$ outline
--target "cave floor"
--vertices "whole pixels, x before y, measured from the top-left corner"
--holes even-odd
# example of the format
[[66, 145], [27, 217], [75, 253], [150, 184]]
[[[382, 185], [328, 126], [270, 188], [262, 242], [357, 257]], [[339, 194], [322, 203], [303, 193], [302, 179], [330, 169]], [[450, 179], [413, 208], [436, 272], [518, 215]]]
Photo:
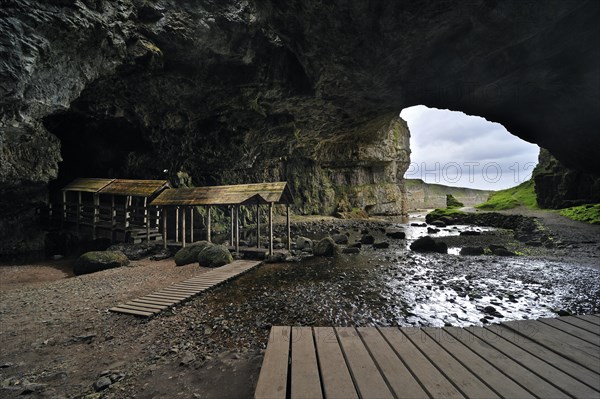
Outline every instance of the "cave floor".
[[[72, 278], [69, 266], [74, 258], [20, 266], [0, 265], [0, 397], [17, 397], [24, 393], [37, 398], [86, 397], [135, 398], [239, 398], [252, 397], [271, 325], [342, 326], [468, 326], [511, 320], [553, 317], [558, 313], [588, 314], [600, 312], [600, 239], [599, 228], [548, 216], [548, 225], [562, 245], [554, 248], [529, 247], [517, 242], [508, 231], [465, 226], [450, 227], [432, 235], [448, 243], [450, 254], [425, 254], [412, 252], [406, 248], [412, 240], [426, 233], [426, 227], [410, 226], [410, 222], [421, 222], [424, 214], [416, 213], [410, 221], [349, 221], [314, 218], [295, 218], [294, 232], [315, 238], [338, 231], [349, 234], [351, 243], [366, 229], [379, 241], [387, 241], [390, 245], [386, 250], [363, 246], [361, 253], [330, 258], [310, 258], [290, 263], [266, 264], [189, 302], [148, 320], [107, 312], [115, 304], [208, 271], [193, 264], [176, 268], [172, 259], [160, 261], [133, 261], [131, 266]], [[493, 243], [503, 245], [521, 255], [516, 257], [482, 256], [457, 256], [455, 249], [467, 245], [486, 246]], [[404, 229], [407, 240], [385, 238], [385, 229]], [[465, 229], [481, 231], [478, 236], [459, 236], [458, 232]], [[96, 393], [93, 384], [111, 386]]]

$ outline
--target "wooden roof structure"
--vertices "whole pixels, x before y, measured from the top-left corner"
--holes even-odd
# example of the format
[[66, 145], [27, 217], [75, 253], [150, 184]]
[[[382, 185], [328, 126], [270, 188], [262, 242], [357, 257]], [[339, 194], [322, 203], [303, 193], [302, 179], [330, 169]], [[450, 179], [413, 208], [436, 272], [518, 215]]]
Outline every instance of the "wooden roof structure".
[[62, 191], [75, 191], [97, 193], [102, 189], [115, 180], [116, 179], [96, 178], [78, 178], [73, 181], [62, 189]]
[[116, 179], [99, 191], [100, 194], [127, 195], [141, 197], [149, 197], [161, 190], [170, 186], [167, 180], [145, 180], [123, 179]]
[[189, 188], [182, 188], [165, 190], [152, 201], [150, 205], [163, 206], [198, 206], [221, 205], [242, 205], [275, 203], [284, 204], [291, 204], [293, 201], [293, 197], [286, 182], [275, 182], [273, 183], [261, 183], [223, 186], [216, 186]]
[[89, 178], [78, 178], [63, 188], [62, 191], [74, 191], [87, 192], [101, 194], [107, 194], [127, 196], [150, 197], [163, 189], [169, 187], [168, 181], [164, 180], [145, 180], [123, 179]]

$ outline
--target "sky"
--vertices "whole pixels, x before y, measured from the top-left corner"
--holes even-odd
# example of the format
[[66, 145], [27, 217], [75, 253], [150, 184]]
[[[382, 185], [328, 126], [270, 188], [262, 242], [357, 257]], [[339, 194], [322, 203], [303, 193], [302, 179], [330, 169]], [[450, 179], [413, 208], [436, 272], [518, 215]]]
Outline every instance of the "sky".
[[480, 117], [467, 115], [461, 112], [436, 109], [419, 105], [402, 110], [400, 116], [407, 121], [410, 130], [411, 162], [404, 178], [420, 178], [426, 182], [453, 186], [492, 190], [499, 190], [515, 186], [531, 177], [531, 173], [537, 162], [539, 147], [535, 144], [527, 142], [509, 133], [501, 124], [492, 122]]

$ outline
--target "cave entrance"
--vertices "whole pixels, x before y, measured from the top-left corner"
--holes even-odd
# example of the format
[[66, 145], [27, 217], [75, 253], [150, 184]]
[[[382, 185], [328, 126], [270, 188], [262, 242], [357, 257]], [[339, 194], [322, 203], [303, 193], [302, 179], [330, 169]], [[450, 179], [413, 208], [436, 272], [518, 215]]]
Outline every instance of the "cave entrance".
[[[539, 149], [537, 145], [529, 143], [509, 133], [501, 124], [489, 121], [481, 117], [468, 115], [461, 112], [431, 108], [424, 105], [418, 105], [403, 109], [400, 115], [408, 124], [411, 134], [410, 144], [411, 152], [411, 162], [405, 174], [410, 208], [416, 208], [411, 202], [411, 188], [422, 185], [421, 181], [429, 185], [436, 185], [465, 188], [473, 190], [497, 191], [516, 186], [530, 179], [534, 168], [537, 164]], [[455, 191], [435, 186], [438, 197]], [[473, 197], [468, 206], [482, 199]], [[423, 204], [435, 206], [445, 206], [445, 204]], [[434, 190], [428, 190], [433, 197]]]

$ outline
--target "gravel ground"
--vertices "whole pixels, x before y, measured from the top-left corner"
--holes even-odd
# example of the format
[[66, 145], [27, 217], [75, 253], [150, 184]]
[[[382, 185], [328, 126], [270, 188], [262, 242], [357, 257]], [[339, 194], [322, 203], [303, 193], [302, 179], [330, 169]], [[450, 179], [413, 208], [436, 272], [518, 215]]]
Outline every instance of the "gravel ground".
[[[78, 397], [101, 398], [239, 398], [252, 397], [270, 325], [466, 325], [554, 315], [558, 312], [591, 313], [600, 311], [599, 229], [579, 223], [574, 235], [570, 221], [562, 231], [560, 221], [555, 221], [553, 233], [565, 244], [559, 248], [528, 247], [514, 240], [509, 231], [482, 229], [478, 236], [458, 236], [458, 230], [474, 229], [466, 226], [443, 229], [432, 236], [447, 243], [451, 249], [466, 246], [499, 244], [524, 255], [516, 257], [481, 256], [465, 257], [449, 254], [419, 254], [406, 249], [411, 240], [426, 233], [426, 228], [393, 222], [370, 222], [319, 220], [295, 223], [293, 231], [317, 238], [337, 231], [350, 235], [350, 242], [355, 242], [366, 228], [379, 241], [389, 241], [390, 248], [377, 250], [365, 245], [360, 254], [306, 259], [300, 262], [264, 265], [187, 303], [148, 320], [107, 312], [113, 305], [207, 271], [196, 265], [176, 267], [172, 259], [160, 261], [134, 261], [131, 266], [77, 277], [70, 273], [73, 258], [22, 266], [0, 266], [0, 397], [71, 398]], [[385, 237], [385, 229], [403, 229], [407, 234], [408, 240], [392, 240]], [[96, 393], [94, 385], [111, 384], [105, 389]]]

